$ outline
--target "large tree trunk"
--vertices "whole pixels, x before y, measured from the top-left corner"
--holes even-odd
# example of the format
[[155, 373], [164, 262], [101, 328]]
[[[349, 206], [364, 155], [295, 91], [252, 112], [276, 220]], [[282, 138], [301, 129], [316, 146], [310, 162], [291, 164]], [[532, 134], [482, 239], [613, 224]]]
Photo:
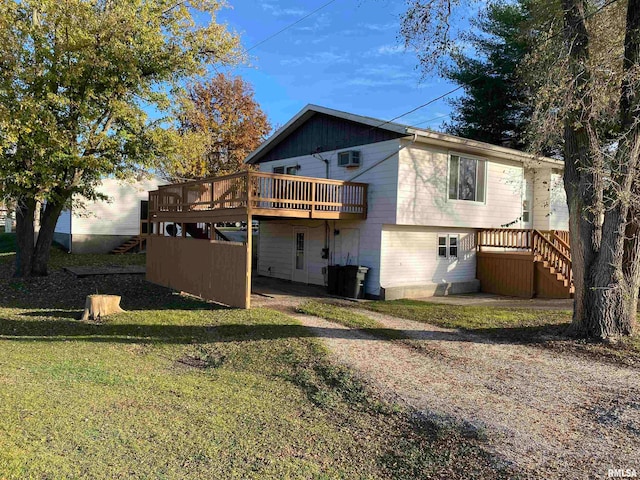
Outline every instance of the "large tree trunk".
[[32, 264], [32, 269], [31, 274], [34, 276], [43, 276], [48, 274], [48, 263], [56, 225], [58, 219], [63, 208], [63, 204], [51, 201], [47, 203], [41, 218], [40, 229], [33, 255]]
[[34, 199], [30, 199], [22, 197], [17, 199], [16, 204], [16, 241], [17, 245], [16, 266], [15, 276], [20, 277], [31, 276], [32, 256], [34, 249], [34, 215], [36, 203]]
[[56, 224], [63, 207], [64, 203], [53, 201], [47, 202], [41, 218], [39, 235], [36, 243], [34, 226], [35, 210], [38, 204], [34, 199], [23, 199], [18, 202], [16, 214], [17, 253], [15, 277], [44, 276], [48, 274], [48, 262]]
[[[636, 322], [638, 293], [640, 285], [640, 242], [638, 238], [638, 216], [633, 198], [637, 198], [639, 168], [638, 104], [636, 88], [625, 80], [622, 85], [620, 111], [622, 131], [628, 134], [619, 141], [617, 159], [610, 168], [604, 166], [601, 154], [595, 146], [602, 145], [593, 126], [589, 85], [591, 79], [587, 68], [589, 56], [589, 38], [585, 23], [585, 0], [563, 0], [565, 20], [565, 40], [569, 46], [569, 68], [575, 87], [575, 107], [565, 120], [564, 138], [565, 168], [564, 180], [570, 214], [570, 228], [575, 287], [574, 310], [572, 328], [575, 334], [604, 339], [632, 334]], [[625, 41], [625, 73], [637, 67], [639, 58], [640, 0], [629, 0]], [[615, 201], [606, 201], [603, 196], [607, 188], [616, 188]], [[610, 176], [612, 186], [606, 187], [603, 178]]]

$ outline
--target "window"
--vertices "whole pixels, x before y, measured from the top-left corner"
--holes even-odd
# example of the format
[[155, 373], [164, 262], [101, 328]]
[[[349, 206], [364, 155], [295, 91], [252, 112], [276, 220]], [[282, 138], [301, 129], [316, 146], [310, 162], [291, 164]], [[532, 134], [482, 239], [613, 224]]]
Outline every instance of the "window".
[[458, 236], [456, 235], [451, 235], [447, 238], [449, 238], [449, 257], [457, 258], [458, 256]]
[[275, 174], [279, 174], [296, 175], [299, 167], [298, 165], [294, 166], [283, 166], [273, 167], [273, 173]]
[[298, 270], [305, 270], [305, 236], [303, 232], [298, 232], [296, 235], [296, 247], [295, 268]]
[[459, 239], [459, 235], [446, 235], [438, 235], [438, 258], [458, 258]]
[[438, 256], [441, 257], [446, 258], [447, 256], [447, 237], [446, 235], [444, 236], [439, 236], [438, 239]]
[[469, 158], [456, 155], [451, 155], [449, 161], [449, 191], [448, 198], [455, 200], [463, 200], [479, 202], [485, 202], [486, 161], [482, 159]]
[[522, 221], [526, 223], [530, 222], [530, 211], [529, 200], [524, 200], [523, 202]]

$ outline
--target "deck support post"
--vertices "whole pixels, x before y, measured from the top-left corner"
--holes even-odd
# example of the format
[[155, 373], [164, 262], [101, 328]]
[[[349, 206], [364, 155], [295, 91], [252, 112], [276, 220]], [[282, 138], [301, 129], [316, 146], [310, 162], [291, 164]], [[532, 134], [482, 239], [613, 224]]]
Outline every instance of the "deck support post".
[[247, 257], [246, 262], [246, 294], [245, 292], [246, 299], [245, 304], [245, 308], [250, 309], [251, 295], [252, 273], [252, 239], [253, 235], [252, 220], [252, 215], [249, 207], [248, 206], [247, 221], [247, 230], [246, 253]]

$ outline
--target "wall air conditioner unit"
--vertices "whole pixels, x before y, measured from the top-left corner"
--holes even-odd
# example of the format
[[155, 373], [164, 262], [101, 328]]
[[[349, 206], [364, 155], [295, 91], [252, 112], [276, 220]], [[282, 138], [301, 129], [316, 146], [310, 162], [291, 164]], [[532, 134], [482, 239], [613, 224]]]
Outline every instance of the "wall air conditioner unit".
[[338, 153], [338, 166], [345, 167], [355, 167], [360, 166], [360, 151], [353, 150], [351, 151], [346, 151]]

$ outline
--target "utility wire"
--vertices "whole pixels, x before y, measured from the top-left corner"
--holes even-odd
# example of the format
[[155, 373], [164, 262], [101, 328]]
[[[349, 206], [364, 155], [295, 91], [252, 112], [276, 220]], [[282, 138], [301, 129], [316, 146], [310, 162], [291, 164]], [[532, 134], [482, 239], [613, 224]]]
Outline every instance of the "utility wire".
[[[425, 103], [382, 123], [371, 128], [371, 130], [379, 128], [398, 119], [410, 114], [440, 100], [465, 87], [467, 85], [461, 85]], [[592, 17], [616, 2], [620, 0], [610, 0], [582, 18], [585, 20]], [[563, 33], [561, 31], [543, 40], [543, 44]], [[482, 77], [478, 76], [470, 80], [469, 84], [478, 80]], [[420, 122], [416, 125], [427, 123], [429, 121]], [[432, 120], [438, 119], [437, 117]]]
[[305, 20], [333, 3], [338, 0], [331, 0], [316, 9], [292, 23], [255, 44], [249, 48], [245, 49], [245, 53], [247, 53], [268, 41]]

